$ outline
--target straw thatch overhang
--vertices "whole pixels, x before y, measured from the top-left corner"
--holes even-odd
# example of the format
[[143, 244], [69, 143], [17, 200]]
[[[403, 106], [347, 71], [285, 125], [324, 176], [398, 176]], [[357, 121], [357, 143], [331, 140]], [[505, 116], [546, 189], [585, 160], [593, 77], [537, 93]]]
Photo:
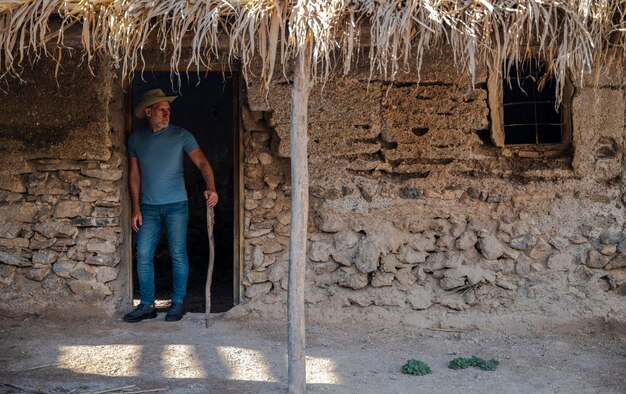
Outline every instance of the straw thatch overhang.
[[[289, 392], [301, 393], [306, 390], [304, 346], [304, 285], [308, 214], [307, 104], [312, 84], [319, 78], [328, 78], [333, 72], [347, 74], [363, 53], [368, 57], [372, 75], [392, 80], [401, 72], [419, 73], [426, 49], [445, 44], [451, 47], [455, 63], [473, 76], [479, 68], [487, 68], [495, 75], [508, 71], [502, 65], [534, 58], [543, 63], [548, 73], [557, 79], [557, 91], [562, 92], [568, 72], [581, 77], [613, 68], [623, 74], [626, 51], [626, 0], [502, 0], [498, 1], [478, 0], [295, 0], [88, 0], [76, 1], [54, 0], [0, 0], [0, 78], [19, 77], [23, 63], [36, 60], [43, 55], [61, 57], [66, 46], [80, 49], [89, 63], [96, 55], [106, 58], [126, 76], [145, 65], [144, 54], [155, 47], [167, 56], [173, 73], [236, 61], [245, 76], [259, 59], [263, 70], [258, 76], [268, 85], [277, 68], [293, 71], [291, 110], [290, 147], [292, 193], [289, 253], [288, 313], [289, 325]], [[80, 42], [72, 43], [64, 36], [68, 29], [81, 29]]]
[[[313, 76], [327, 77], [338, 63], [347, 74], [361, 47], [367, 47], [372, 74], [392, 79], [400, 72], [407, 70], [419, 73], [422, 57], [427, 48], [446, 43], [453, 48], [455, 62], [473, 74], [478, 64], [500, 73], [503, 59], [522, 60], [531, 55], [547, 63], [549, 72], [562, 82], [567, 71], [580, 75], [597, 72], [615, 65], [621, 72], [626, 54], [626, 0], [586, 0], [465, 0], [425, 0], [421, 1], [393, 0], [310, 0], [290, 1], [268, 0], [89, 0], [77, 1], [55, 0], [0, 0], [0, 70], [3, 76], [19, 76], [21, 63], [47, 55], [56, 55], [54, 49], [68, 44], [63, 33], [72, 26], [82, 29], [81, 48], [89, 61], [97, 54], [108, 56], [125, 75], [143, 66], [142, 55], [149, 41], [157, 39], [159, 49], [168, 50], [170, 65], [174, 72], [213, 64], [218, 60], [238, 61], [244, 73], [248, 71], [255, 56], [259, 57], [264, 67], [261, 76], [267, 83], [274, 73], [276, 64], [284, 66], [291, 65], [297, 53], [308, 41], [312, 46], [311, 61]], [[180, 50], [186, 46], [191, 47], [191, 56], [183, 60]], [[227, 49], [224, 54], [224, 36]]]

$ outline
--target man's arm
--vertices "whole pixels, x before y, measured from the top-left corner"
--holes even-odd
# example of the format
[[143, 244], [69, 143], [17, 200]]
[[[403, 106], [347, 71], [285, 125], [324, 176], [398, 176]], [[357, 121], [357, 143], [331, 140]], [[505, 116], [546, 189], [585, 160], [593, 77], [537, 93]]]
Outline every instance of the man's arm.
[[214, 174], [211, 166], [206, 157], [200, 148], [197, 148], [188, 153], [189, 156], [192, 161], [200, 171], [204, 180], [206, 185], [206, 189], [204, 192], [204, 196], [206, 200], [207, 205], [212, 207], [216, 205], [218, 201], [218, 196], [216, 192], [215, 185]]
[[135, 157], [130, 157], [130, 161], [129, 184], [131, 200], [131, 225], [134, 231], [137, 232], [142, 224], [142, 217], [140, 207], [140, 171], [138, 159]]

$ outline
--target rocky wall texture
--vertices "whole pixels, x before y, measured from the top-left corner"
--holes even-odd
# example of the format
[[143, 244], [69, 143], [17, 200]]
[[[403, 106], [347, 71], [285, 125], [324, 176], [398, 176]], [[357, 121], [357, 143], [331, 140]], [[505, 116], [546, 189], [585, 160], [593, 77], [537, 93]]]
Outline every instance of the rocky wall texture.
[[[4, 110], [0, 117], [0, 300], [0, 313], [11, 315], [49, 315], [73, 317], [113, 311], [125, 285], [118, 278], [127, 274], [120, 272], [120, 259], [124, 256], [121, 217], [125, 172], [123, 118], [123, 100], [115, 97], [110, 74], [100, 65], [94, 68], [95, 77], [87, 67], [78, 67], [78, 61], [65, 61], [56, 79], [54, 62], [43, 61], [23, 74], [23, 81], [13, 81], [1, 98]], [[110, 117], [110, 111], [120, 113]]]
[[[624, 162], [626, 111], [623, 77], [590, 89], [576, 84], [571, 106], [572, 142], [563, 146], [519, 147], [498, 147], [491, 143], [487, 72], [479, 73], [474, 89], [468, 77], [458, 75], [445, 51], [434, 51], [426, 56], [419, 84], [417, 78], [405, 76], [394, 83], [379, 80], [369, 81], [365, 73], [318, 85], [311, 93], [309, 107], [310, 216], [306, 298], [310, 313], [320, 317], [361, 316], [413, 316], [407, 319], [466, 322], [473, 316], [531, 316], [562, 321], [599, 317], [626, 320], [626, 270]], [[247, 310], [282, 311], [286, 301], [290, 194], [289, 165], [290, 82], [277, 80], [267, 96], [258, 85], [250, 81], [247, 92], [248, 108], [244, 108], [245, 150], [245, 251], [244, 284]]]

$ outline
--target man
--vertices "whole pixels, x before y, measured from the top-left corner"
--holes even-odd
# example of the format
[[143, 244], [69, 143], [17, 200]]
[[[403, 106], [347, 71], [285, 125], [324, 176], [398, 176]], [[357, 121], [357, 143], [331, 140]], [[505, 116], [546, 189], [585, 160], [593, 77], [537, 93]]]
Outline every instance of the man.
[[128, 149], [130, 161], [129, 183], [132, 207], [131, 226], [137, 234], [137, 265], [141, 302], [134, 310], [124, 316], [126, 322], [135, 322], [156, 317], [153, 258], [163, 225], [166, 230], [169, 252], [172, 259], [173, 287], [171, 305], [165, 317], [165, 321], [179, 321], [184, 314], [183, 300], [186, 293], [188, 270], [188, 259], [186, 249], [186, 237], [188, 218], [187, 196], [183, 176], [183, 160], [185, 152], [200, 171], [206, 184], [204, 195], [208, 206], [215, 206], [218, 201], [212, 168], [195, 139], [187, 130], [169, 124], [170, 118], [170, 104], [177, 96], [167, 96], [160, 88], [145, 92], [135, 110], [137, 118], [146, 119], [146, 126], [138, 129], [131, 134], [128, 141]]

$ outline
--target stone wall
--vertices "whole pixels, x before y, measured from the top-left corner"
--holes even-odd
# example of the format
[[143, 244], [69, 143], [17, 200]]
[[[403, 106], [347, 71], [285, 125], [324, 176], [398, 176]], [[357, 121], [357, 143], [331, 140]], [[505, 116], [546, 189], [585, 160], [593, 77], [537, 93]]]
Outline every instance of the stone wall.
[[[491, 140], [488, 73], [479, 71], [473, 90], [467, 76], [458, 76], [445, 51], [432, 51], [426, 58], [420, 80], [403, 75], [399, 81], [369, 80], [367, 70], [317, 86], [311, 94], [309, 112], [310, 210], [306, 300], [311, 318], [400, 318], [418, 323], [463, 324], [479, 318], [546, 318], [564, 321], [597, 317], [625, 320], [626, 271], [624, 162], [626, 111], [624, 79], [602, 80], [598, 88], [588, 88], [575, 81], [571, 108], [572, 142], [568, 147], [533, 149], [495, 146]], [[24, 81], [13, 81], [1, 98], [5, 110], [0, 118], [0, 313], [12, 315], [34, 314], [75, 315], [113, 313], [129, 300], [128, 258], [130, 251], [126, 184], [125, 127], [127, 108], [119, 79], [106, 66], [96, 65], [93, 77], [88, 69], [66, 60], [56, 80], [54, 62], [43, 62], [23, 74]], [[278, 78], [267, 96], [255, 81], [249, 81], [241, 110], [244, 129], [244, 253], [242, 310], [285, 315], [291, 194], [289, 148], [290, 84]]]
[[[419, 80], [405, 75], [394, 83], [378, 80], [369, 81], [366, 71], [319, 85], [311, 92], [309, 107], [310, 216], [306, 298], [310, 315], [325, 318], [353, 316], [378, 318], [388, 316], [444, 322], [463, 321], [478, 316], [552, 317], [563, 321], [596, 317], [625, 319], [626, 271], [624, 158], [626, 113], [624, 79], [602, 80], [598, 88], [585, 87], [574, 81], [575, 93], [571, 103], [572, 144], [563, 148], [496, 147], [491, 141], [487, 72], [479, 72], [473, 90], [468, 76], [459, 76], [451, 64], [449, 54], [443, 50], [429, 52]], [[245, 146], [245, 257], [244, 281], [247, 310], [283, 312], [286, 300], [290, 194], [289, 165], [290, 83], [278, 80], [267, 96], [258, 84], [250, 80], [247, 92], [248, 105], [244, 110]]]
[[79, 67], [79, 59], [64, 60], [56, 79], [54, 61], [42, 61], [22, 74], [23, 81], [11, 81], [1, 96], [3, 111], [0, 117], [0, 300], [0, 314], [17, 315], [48, 315], [72, 317], [112, 312], [123, 297], [123, 290], [127, 288], [127, 265], [119, 263], [128, 256], [124, 244], [122, 210], [125, 193], [125, 173], [124, 102], [120, 84], [101, 64], [94, 64], [93, 76], [87, 67]]

